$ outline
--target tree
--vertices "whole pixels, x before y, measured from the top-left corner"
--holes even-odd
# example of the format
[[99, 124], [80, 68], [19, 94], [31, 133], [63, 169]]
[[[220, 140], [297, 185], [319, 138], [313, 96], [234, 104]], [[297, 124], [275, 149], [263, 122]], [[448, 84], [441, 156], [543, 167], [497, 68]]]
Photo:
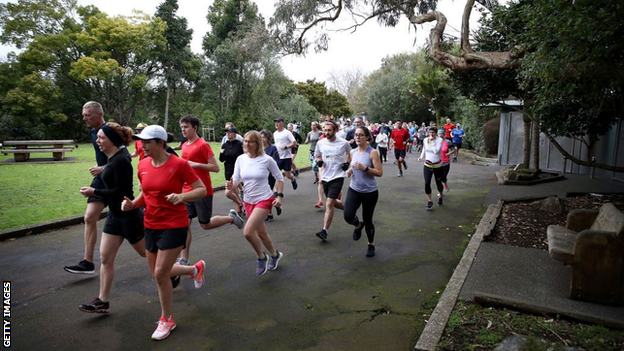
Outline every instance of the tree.
[[167, 129], [169, 116], [169, 106], [172, 88], [175, 91], [176, 84], [196, 72], [196, 68], [201, 64], [198, 59], [193, 56], [190, 49], [190, 44], [192, 37], [193, 30], [187, 27], [187, 20], [176, 15], [178, 8], [178, 4], [177, 0], [166, 0], [158, 6], [155, 16], [159, 18], [166, 23], [167, 27], [164, 33], [166, 44], [164, 50], [158, 54], [157, 60], [161, 63], [166, 87], [166, 93], [164, 115], [164, 128]]

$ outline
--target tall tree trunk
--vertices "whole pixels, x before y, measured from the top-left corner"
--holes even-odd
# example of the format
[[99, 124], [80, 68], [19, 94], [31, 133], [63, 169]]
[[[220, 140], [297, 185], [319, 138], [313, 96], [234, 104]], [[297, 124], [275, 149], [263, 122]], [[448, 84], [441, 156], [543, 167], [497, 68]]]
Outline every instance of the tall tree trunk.
[[168, 124], [169, 103], [170, 99], [170, 86], [171, 85], [167, 84], [166, 99], [165, 107], [164, 124], [164, 129], [167, 130]]
[[539, 168], [540, 158], [539, 156], [540, 152], [540, 146], [539, 148], [540, 140], [540, 129], [539, 116], [534, 114], [535, 118], [533, 122], [532, 139], [532, 145], [533, 151], [532, 149], [533, 169], [539, 172]]
[[523, 137], [523, 165], [527, 170], [530, 166], [530, 154], [531, 144], [530, 140], [531, 132], [530, 134], [531, 126], [531, 122], [528, 117], [523, 115], [524, 128]]

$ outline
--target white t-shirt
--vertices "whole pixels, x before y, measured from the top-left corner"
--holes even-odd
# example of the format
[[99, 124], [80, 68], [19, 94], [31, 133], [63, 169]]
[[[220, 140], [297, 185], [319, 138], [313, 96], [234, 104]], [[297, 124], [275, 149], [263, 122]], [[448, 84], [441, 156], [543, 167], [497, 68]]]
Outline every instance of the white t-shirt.
[[325, 138], [318, 141], [315, 151], [315, 157], [321, 156], [324, 163], [322, 170], [321, 177], [321, 181], [330, 181], [337, 178], [346, 178], [346, 173], [341, 168], [343, 163], [347, 162], [346, 154], [350, 154], [351, 148], [348, 142], [341, 138], [337, 138], [332, 142]]
[[244, 201], [251, 204], [256, 204], [261, 201], [271, 198], [273, 194], [268, 182], [268, 177], [270, 173], [278, 181], [283, 181], [283, 177], [274, 159], [266, 154], [251, 159], [246, 153], [239, 156], [236, 160], [233, 177], [233, 181], [237, 184], [243, 183], [243, 187], [245, 195]]
[[276, 148], [277, 148], [280, 159], [287, 159], [292, 158], [291, 148], [283, 148], [289, 145], [296, 140], [293, 135], [288, 129], [284, 129], [281, 131], [275, 131], [273, 135], [275, 143]]

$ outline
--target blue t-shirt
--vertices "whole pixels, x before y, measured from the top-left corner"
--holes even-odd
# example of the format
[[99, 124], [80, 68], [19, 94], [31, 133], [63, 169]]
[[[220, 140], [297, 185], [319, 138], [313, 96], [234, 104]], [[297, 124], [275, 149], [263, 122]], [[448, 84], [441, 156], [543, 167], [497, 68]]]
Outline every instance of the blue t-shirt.
[[453, 138], [452, 140], [454, 144], [460, 144], [462, 143], [462, 139], [460, 136], [465, 134], [464, 130], [461, 127], [458, 131], [458, 129], [453, 129], [451, 133], [452, 133]]

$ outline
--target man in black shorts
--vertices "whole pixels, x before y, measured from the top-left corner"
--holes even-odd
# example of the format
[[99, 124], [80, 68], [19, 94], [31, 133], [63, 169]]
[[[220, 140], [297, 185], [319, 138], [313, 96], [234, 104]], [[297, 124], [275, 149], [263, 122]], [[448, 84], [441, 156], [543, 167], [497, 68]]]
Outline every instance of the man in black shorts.
[[[87, 198], [87, 208], [84, 217], [85, 226], [84, 229], [85, 251], [84, 258], [76, 265], [63, 267], [67, 272], [77, 274], [94, 274], [94, 252], [97, 239], [97, 223], [101, 213], [107, 204], [100, 196], [92, 196]], [[95, 151], [97, 166], [92, 167], [88, 170], [94, 177], [90, 186], [96, 189], [104, 189], [105, 187], [101, 179], [101, 174], [107, 162], [107, 158], [105, 154], [100, 151], [96, 142], [97, 134], [99, 130], [105, 122], [103, 116], [103, 110], [101, 104], [95, 101], [91, 101], [84, 104], [82, 112], [83, 120], [90, 129], [92, 143], [94, 147]]]

